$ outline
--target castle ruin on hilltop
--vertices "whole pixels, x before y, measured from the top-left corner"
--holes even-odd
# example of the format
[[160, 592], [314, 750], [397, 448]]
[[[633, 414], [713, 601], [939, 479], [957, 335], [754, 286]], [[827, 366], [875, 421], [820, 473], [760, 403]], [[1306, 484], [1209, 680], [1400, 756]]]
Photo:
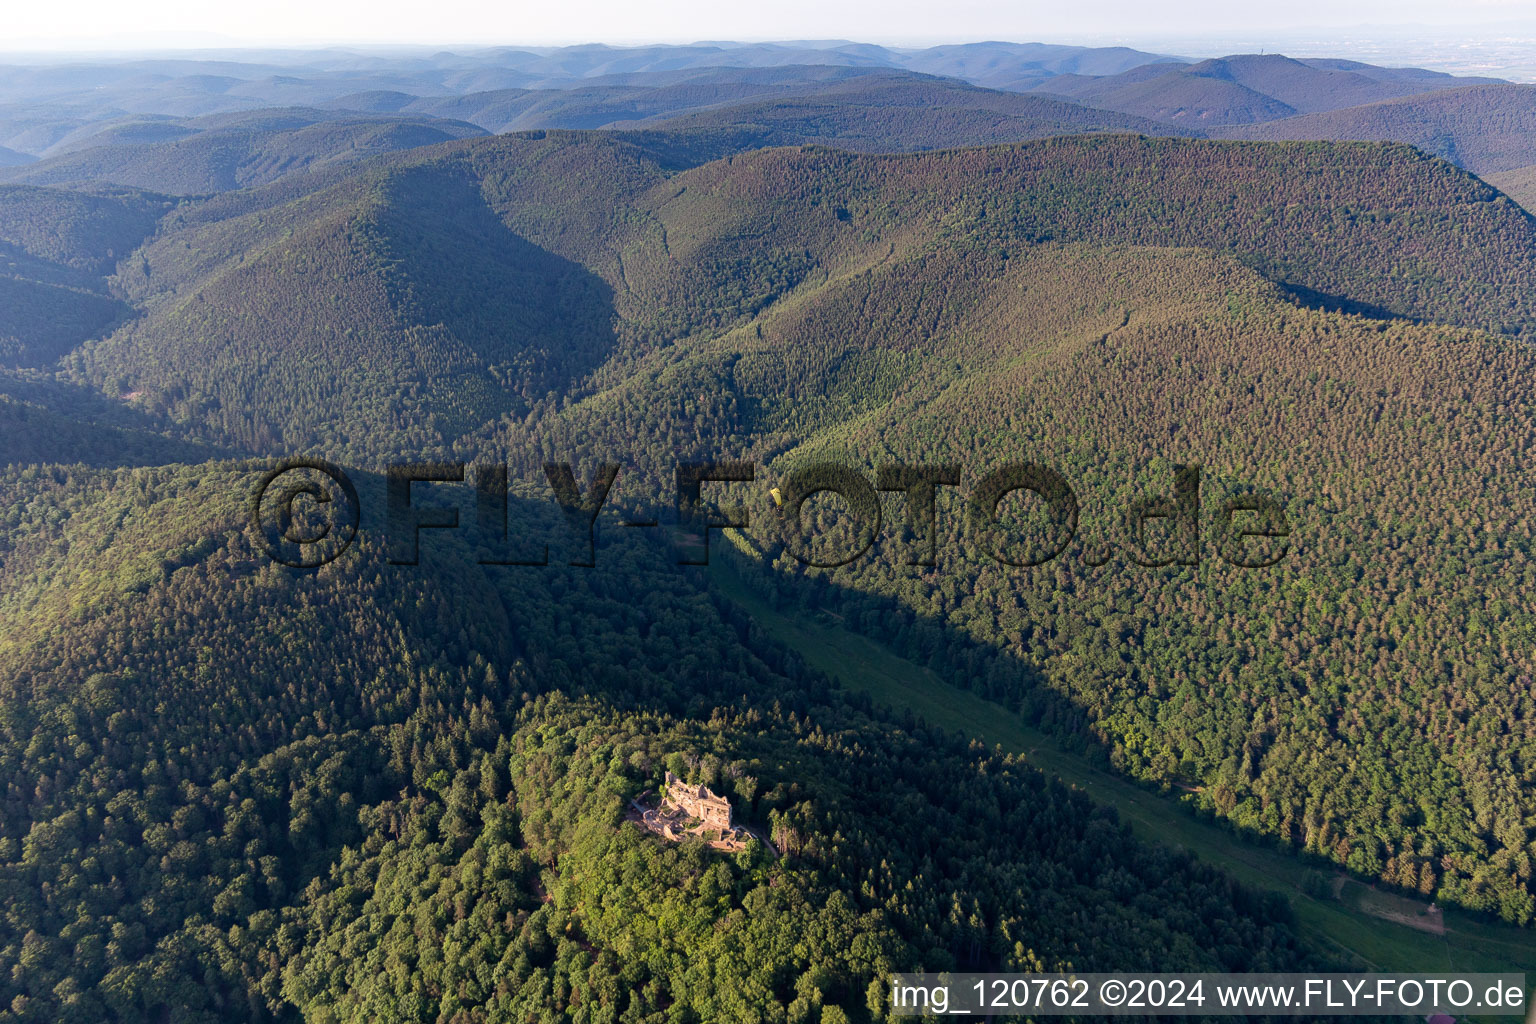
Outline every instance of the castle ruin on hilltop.
[[715, 794], [704, 785], [689, 785], [669, 771], [666, 775], [666, 787], [662, 807], [673, 809], [700, 820], [704, 828], [731, 831], [731, 808], [728, 800]]
[[645, 808], [637, 802], [632, 803], [640, 822], [646, 829], [673, 841], [679, 841], [688, 836], [704, 839], [713, 848], [730, 851], [743, 849], [754, 836], [748, 829], [733, 823], [731, 806], [729, 800], [712, 792], [708, 787], [701, 784], [688, 784], [668, 770], [665, 779], [665, 787], [659, 807]]

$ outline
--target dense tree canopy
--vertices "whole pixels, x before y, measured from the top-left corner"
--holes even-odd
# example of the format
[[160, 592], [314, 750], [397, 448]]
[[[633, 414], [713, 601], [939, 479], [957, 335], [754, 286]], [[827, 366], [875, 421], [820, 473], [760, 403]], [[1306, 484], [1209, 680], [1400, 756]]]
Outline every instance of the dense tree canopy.
[[[733, 152], [744, 138], [729, 128], [625, 133], [542, 132], [469, 140], [192, 200], [101, 188], [0, 190], [1, 288], [16, 292], [0, 328], [0, 666], [0, 1019], [828, 1021], [878, 1018], [882, 978], [899, 967], [1291, 969], [1333, 963], [1296, 940], [1283, 900], [1258, 896], [1185, 856], [1136, 844], [1112, 815], [1013, 759], [852, 697], [767, 636], [654, 533], [617, 523], [671, 516], [679, 461], [752, 460], [756, 479], [710, 490], [710, 502], [746, 504], [753, 526], [713, 545], [781, 609], [825, 611], [1152, 786], [1181, 787], [1205, 813], [1376, 882], [1526, 924], [1536, 915], [1531, 550], [1536, 221], [1478, 179], [1402, 145], [1228, 143], [1106, 135], [890, 157], [812, 147]], [[383, 535], [381, 463], [445, 458], [511, 467], [513, 537], [558, 526], [544, 463], [568, 463], [583, 488], [603, 462], [623, 465], [598, 528], [598, 566], [491, 566], [469, 487], [459, 486], [462, 528], [426, 534], [420, 566], [391, 565]], [[866, 476], [893, 464], [958, 467], [959, 487], [940, 487], [936, 565], [914, 565], [896, 494], [868, 556], [836, 569], [809, 568], [785, 546], [768, 493], [799, 468], [830, 460]], [[314, 572], [273, 565], [244, 521], [265, 458], [299, 451], [346, 463], [370, 501], [356, 549]], [[1023, 461], [1051, 467], [1080, 500], [1079, 532], [1048, 565], [1013, 568], [979, 554], [963, 502], [989, 470]], [[732, 856], [663, 842], [625, 821], [626, 807], [671, 771], [715, 787], [774, 842]], [[1132, 538], [1126, 511], [1172, 494], [1182, 466], [1200, 468], [1198, 564], [1162, 564], [1172, 533]], [[1283, 505], [1287, 557], [1263, 569], [1241, 568], [1217, 519], [1255, 493]], [[1016, 493], [998, 507], [1019, 544], [1041, 541], [1040, 508]], [[849, 517], [824, 494], [803, 509], [824, 544], [845, 540]]]
[[[252, 550], [241, 520], [250, 467], [210, 463], [178, 470], [25, 470], [8, 475], [3, 614], [14, 626], [0, 647], [5, 835], [0, 841], [5, 1020], [151, 1020], [168, 1006], [182, 1019], [440, 1020], [543, 1019], [830, 1020], [823, 1006], [879, 1015], [884, 975], [899, 968], [1188, 967], [1266, 969], [1312, 962], [1287, 929], [1284, 900], [1253, 895], [1185, 856], [1137, 845], [1113, 816], [1015, 760], [876, 710], [829, 687], [646, 543], [605, 546], [603, 569], [488, 570], [450, 539], [422, 569], [385, 566], [372, 543], [315, 573], [293, 573]], [[690, 775], [726, 793], [776, 844], [724, 857], [692, 843], [672, 847], [623, 821], [626, 801], [659, 784], [665, 769]]]

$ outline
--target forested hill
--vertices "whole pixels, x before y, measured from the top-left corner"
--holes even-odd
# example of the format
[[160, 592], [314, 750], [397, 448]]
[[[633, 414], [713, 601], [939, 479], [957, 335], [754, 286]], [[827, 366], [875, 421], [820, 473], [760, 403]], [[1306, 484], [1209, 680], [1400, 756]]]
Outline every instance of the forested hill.
[[708, 128], [761, 132], [757, 147], [821, 143], [848, 150], [881, 153], [1012, 143], [1053, 136], [1105, 132], [1177, 136], [1196, 134], [1183, 128], [1124, 113], [1090, 108], [1051, 97], [995, 92], [944, 80], [856, 78], [810, 92], [678, 114], [649, 121], [617, 120], [612, 128], [632, 128], [642, 125], [668, 131]]
[[1531, 428], [1532, 219], [1470, 174], [1403, 145], [1225, 143], [1112, 135], [901, 156], [867, 156], [814, 147], [769, 149], [708, 160], [716, 134], [545, 132], [467, 141], [397, 157], [296, 199], [285, 183], [176, 208], [113, 280], [141, 315], [69, 356], [63, 368], [181, 440], [261, 454], [313, 451], [358, 463], [446, 455], [504, 460], [541, 482], [543, 459], [624, 462], [623, 504], [666, 496], [677, 458], [758, 457], [769, 480], [816, 454], [867, 467], [884, 457], [981, 465], [1046, 454], [1106, 512], [1166, 486], [1171, 463], [1208, 465], [1212, 489], [1262, 485], [1290, 496], [1299, 538], [1293, 568], [1232, 577], [1219, 600], [1171, 568], [1155, 599], [1135, 600], [1131, 577], [1011, 576], [962, 561], [938, 576], [909, 576], [893, 552], [823, 579], [766, 543], [780, 600], [831, 603], [902, 649], [1063, 731], [1104, 741], [1125, 772], [1198, 790], [1211, 812], [1389, 883], [1525, 921], [1531, 913], [1529, 797], [1521, 782], [1530, 724], [1523, 576], [1488, 577], [1498, 549], [1524, 560], [1529, 549], [1519, 481]]
[[[321, 445], [356, 456], [438, 449], [501, 414], [522, 416], [547, 393], [560, 394], [606, 361], [624, 362], [683, 337], [741, 324], [779, 300], [941, 238], [992, 260], [1059, 243], [1201, 246], [1232, 253], [1311, 303], [1473, 326], [1526, 337], [1536, 324], [1532, 263], [1536, 227], [1519, 207], [1456, 168], [1400, 145], [1258, 145], [1128, 137], [1080, 138], [915, 156], [858, 156], [821, 148], [750, 152], [682, 171], [715, 136], [646, 133], [637, 146], [621, 134], [533, 133], [470, 141], [408, 157], [285, 205], [223, 203], [228, 218], [169, 217], [156, 240], [123, 265], [117, 286], [146, 313], [80, 353], [77, 366], [113, 394], [141, 393], [146, 404], [207, 428], [211, 440], [261, 450]], [[492, 287], [507, 275], [523, 285]]]
[[[499, 133], [515, 130], [625, 128], [684, 117], [701, 116], [724, 125], [751, 123], [729, 112], [742, 105], [795, 108], [805, 106], [865, 108], [865, 116], [879, 118], [878, 110], [893, 108], [886, 116], [906, 116], [908, 131], [888, 131], [880, 137], [889, 151], [934, 148], [930, 132], [922, 130], [923, 114], [949, 108], [990, 111], [1003, 121], [1035, 121], [1077, 125], [1081, 130], [1115, 128], [1151, 132], [1180, 131], [1136, 116], [1081, 106], [1061, 99], [976, 87], [958, 79], [883, 71], [809, 67], [776, 69], [772, 72], [728, 70], [679, 76], [679, 80], [657, 73], [636, 80], [558, 90], [507, 90], [442, 97], [411, 97], [398, 94], [366, 95], [338, 100], [336, 104], [461, 119]], [[950, 144], [981, 144], [986, 139], [975, 138]], [[1008, 141], [1021, 141], [1031, 135], [1017, 135]]]
[[[0, 1014], [6, 1020], [368, 1021], [880, 1019], [891, 971], [916, 968], [1280, 970], [1340, 966], [1297, 945], [1282, 900], [1258, 897], [1184, 856], [1139, 845], [1113, 817], [1019, 762], [836, 692], [646, 541], [605, 546], [603, 568], [487, 568], [450, 536], [416, 569], [389, 565], [373, 539], [319, 573], [292, 573], [253, 548], [243, 508], [260, 466], [217, 463], [141, 470], [25, 469], [0, 476], [6, 527], [0, 554], [0, 784], [5, 792], [0, 850]], [[727, 856], [665, 843], [624, 822], [627, 800], [659, 786], [666, 770], [711, 784], [775, 843]], [[544, 500], [513, 499], [512, 531], [551, 523]], [[359, 477], [371, 501], [382, 483]]]
[[1295, 59], [1281, 54], [1243, 54], [1205, 60], [1190, 64], [1150, 63], [1109, 76], [1061, 75], [1043, 82], [1037, 89], [1093, 106], [1190, 126], [1215, 126], [1257, 123], [1463, 86], [1491, 84], [1495, 79], [1461, 78], [1414, 68], [1384, 68], [1352, 61], [1322, 58]]
[[[576, 453], [590, 465], [611, 452], [663, 494], [675, 459], [745, 457], [761, 461], [757, 488], [722, 488], [721, 501], [750, 501], [759, 583], [796, 614], [826, 608], [911, 658], [1070, 737], [1107, 742], [1118, 767], [1148, 781], [1198, 792], [1197, 803], [1243, 827], [1397, 887], [1529, 923], [1532, 917], [1531, 791], [1523, 780], [1536, 736], [1536, 670], [1523, 639], [1536, 633], [1528, 608], [1534, 510], [1523, 480], [1536, 439], [1536, 369], [1528, 344], [1457, 329], [1299, 308], [1281, 290], [1230, 258], [1196, 250], [1048, 245], [1019, 255], [947, 241], [914, 247], [774, 303], [747, 323], [673, 346], [578, 404], [496, 432], [493, 452], [526, 464]], [[993, 563], [956, 497], [944, 501], [934, 569], [908, 564], [917, 552], [892, 504], [873, 552], [840, 569], [808, 570], [801, 561], [860, 549], [832, 508], [808, 514], [823, 545], [795, 556], [782, 544], [766, 491], [796, 467], [823, 460], [857, 467], [872, 481], [880, 464], [961, 466], [959, 494], [973, 494], [983, 475], [1005, 462], [1040, 462], [1060, 472], [1082, 502], [1079, 532], [1064, 542], [1019, 507], [1005, 558], [1029, 562], [1065, 543], [1059, 556], [1032, 570]], [[1123, 522], [1127, 508], [1173, 494], [1176, 465], [1203, 467], [1198, 541], [1138, 539]], [[1259, 490], [1285, 502], [1289, 539], [1272, 569], [1238, 569], [1232, 560], [1268, 561], [1275, 548], [1233, 549], [1220, 524], [1224, 504]], [[462, 455], [482, 457], [485, 443], [463, 442]], [[625, 494], [643, 499], [646, 485], [632, 480]]]
[[662, 128], [672, 131], [707, 128], [729, 137], [717, 154], [821, 140], [861, 151], [892, 152], [1022, 141], [1056, 135], [1105, 131], [1188, 136], [1189, 130], [1128, 114], [1089, 108], [1057, 98], [979, 88], [955, 79], [878, 70], [811, 67], [695, 73], [675, 82], [657, 72], [634, 84], [606, 84], [566, 89], [505, 90], [426, 98], [388, 92], [359, 94], [334, 101], [339, 109], [286, 108], [215, 114], [194, 118], [120, 118], [84, 126], [46, 149], [42, 159], [0, 167], [0, 180], [49, 185], [108, 182], [177, 195], [195, 195], [256, 187], [300, 174], [355, 164], [373, 155], [496, 132], [533, 129]]
[[156, 231], [159, 219], [174, 204], [167, 197], [125, 189], [104, 188], [92, 192], [0, 185], [0, 366], [47, 366], [88, 338], [100, 336], [114, 324], [131, 316], [132, 310], [113, 293], [106, 280], [121, 260]]
[[1222, 130], [1223, 137], [1271, 140], [1302, 139], [1341, 140], [1387, 140], [1408, 143], [1481, 174], [1509, 171], [1536, 163], [1536, 150], [1530, 141], [1536, 129], [1536, 88], [1523, 85], [1498, 84], [1463, 87]]
[[[69, 90], [0, 113], [0, 179], [48, 185], [106, 181], [181, 196], [244, 188], [318, 169], [344, 166], [376, 153], [415, 148], [486, 132], [659, 128], [673, 131], [711, 127], [721, 134], [715, 155], [771, 146], [823, 143], [861, 152], [893, 152], [1017, 142], [1063, 134], [1105, 132], [1276, 140], [1374, 140], [1406, 142], [1481, 174], [1536, 164], [1529, 126], [1530, 87], [1409, 68], [1387, 68], [1343, 60], [1248, 54], [1189, 63], [1151, 58], [1111, 71], [1136, 55], [1069, 53], [1036, 64], [999, 45], [955, 48], [895, 65], [853, 50], [823, 51], [828, 60], [754, 65], [765, 53], [732, 51], [743, 65], [702, 66], [685, 60], [667, 69], [624, 60], [607, 67], [591, 52], [564, 64], [569, 75], [584, 62], [599, 60], [589, 75], [533, 81], [503, 72], [449, 75], [430, 87], [401, 70], [383, 78], [363, 74], [313, 81], [287, 76], [247, 86], [230, 77], [175, 75], [117, 107], [94, 108], [126, 83], [106, 74], [100, 92], [54, 107]], [[7, 94], [5, 69], [0, 68], [0, 100]], [[89, 81], [96, 72], [80, 67], [74, 76]]]
[[192, 195], [259, 186], [289, 175], [337, 164], [354, 163], [373, 155], [485, 134], [478, 126], [444, 118], [401, 115], [346, 115], [323, 111], [285, 110], [235, 116], [221, 115], [168, 123], [164, 121], [123, 125], [90, 136], [87, 144], [63, 149], [55, 155], [14, 168], [6, 177], [13, 182], [48, 185], [103, 181], [175, 195]]

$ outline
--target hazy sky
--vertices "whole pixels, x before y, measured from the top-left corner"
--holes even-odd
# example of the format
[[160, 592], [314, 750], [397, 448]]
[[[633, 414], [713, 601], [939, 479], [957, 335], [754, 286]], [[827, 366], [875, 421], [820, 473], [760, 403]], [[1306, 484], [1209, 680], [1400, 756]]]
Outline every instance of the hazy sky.
[[689, 42], [704, 39], [763, 40], [843, 38], [901, 44], [990, 39], [1021, 41], [1123, 40], [1233, 35], [1337, 26], [1418, 24], [1474, 31], [1479, 24], [1536, 19], [1531, 0], [1289, 0], [1278, 3], [1244, 3], [1240, 0], [1082, 0], [1078, 2], [1023, 0], [759, 0], [745, 3], [716, 0], [510, 0], [239, 0], [0, 0], [0, 50], [33, 49], [350, 42], [446, 44], [453, 43]]

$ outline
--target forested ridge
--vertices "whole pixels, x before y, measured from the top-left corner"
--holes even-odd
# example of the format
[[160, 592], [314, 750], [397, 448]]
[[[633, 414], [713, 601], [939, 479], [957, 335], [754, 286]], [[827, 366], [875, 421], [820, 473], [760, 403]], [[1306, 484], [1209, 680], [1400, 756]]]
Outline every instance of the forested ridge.
[[155, 122], [115, 126], [91, 136], [87, 146], [61, 149], [46, 159], [18, 166], [8, 174], [9, 181], [39, 185], [108, 182], [178, 195], [196, 195], [251, 187], [333, 165], [353, 164], [374, 154], [414, 148], [484, 134], [477, 126], [443, 117], [386, 116], [298, 110], [191, 119], [180, 123]]
[[[1107, 739], [1122, 770], [1168, 785], [1199, 786], [1201, 803], [1238, 824], [1404, 888], [1528, 921], [1531, 914], [1528, 764], [1533, 697], [1523, 590], [1528, 586], [1531, 514], [1521, 481], [1531, 426], [1520, 414], [1532, 368], [1524, 342], [1302, 309], [1236, 263], [1191, 251], [1051, 249], [1011, 263], [996, 281], [967, 282], [953, 254], [932, 255], [850, 280], [769, 318], [733, 353], [709, 343], [536, 426], [507, 431], [508, 451], [578, 452], [590, 460], [649, 436], [636, 468], [663, 489], [672, 452], [696, 459], [724, 449], [762, 458], [753, 536], [780, 574], [761, 580], [792, 606], [827, 607], [941, 674], [1020, 708], [1049, 727]], [[807, 570], [781, 549], [764, 490], [792, 467], [819, 459], [858, 467], [871, 482], [879, 464], [960, 465], [966, 494], [986, 471], [1009, 461], [1039, 461], [1064, 474], [1083, 505], [1081, 532], [1059, 560], [1037, 570], [1008, 570], [979, 555], [959, 499], [941, 502], [937, 568], [911, 568], [896, 498], [888, 502], [886, 533], [873, 554], [841, 570]], [[1120, 518], [1134, 502], [1173, 493], [1173, 463], [1202, 465], [1201, 567], [1142, 568], [1130, 559], [1167, 558], [1170, 540], [1138, 552]], [[1221, 502], [1257, 488], [1283, 499], [1290, 524], [1289, 557], [1271, 570], [1245, 571], [1219, 559]], [[862, 315], [943, 282], [947, 316], [920, 306], [891, 319]], [[812, 356], [811, 337], [842, 339]]]
[[[7, 361], [0, 383], [0, 689], [2, 1019], [492, 1020], [878, 1020], [881, 977], [900, 967], [1301, 969], [1345, 964], [1297, 942], [1285, 907], [1169, 850], [1136, 844], [1111, 815], [1019, 762], [852, 697], [773, 643], [656, 534], [616, 527], [634, 512], [670, 520], [678, 461], [753, 460], [754, 483], [710, 486], [708, 498], [753, 512], [730, 557], [779, 608], [838, 618], [1152, 786], [1181, 787], [1206, 814], [1374, 882], [1528, 925], [1535, 911], [1530, 497], [1536, 222], [1478, 178], [1402, 144], [1230, 143], [1113, 135], [882, 157], [811, 146], [744, 151], [754, 130], [728, 125], [682, 131], [534, 132], [447, 143], [202, 198], [92, 188], [0, 190], [0, 239], [24, 261], [116, 306], [100, 326]], [[382, 463], [442, 457], [511, 466], [514, 527], [555, 516], [544, 462], [569, 462], [584, 487], [602, 461], [624, 465], [598, 532], [598, 567], [482, 567], [469, 501], [459, 531], [427, 531], [421, 566], [389, 565], [377, 520], [343, 558], [309, 574], [272, 564], [243, 523], [261, 459], [305, 452], [347, 464], [380, 511]], [[960, 466], [939, 502], [938, 565], [914, 566], [896, 495], [871, 553], [837, 570], [808, 569], [785, 548], [767, 490], [813, 462]], [[1011, 569], [979, 554], [961, 502], [988, 470], [1025, 460], [1058, 470], [1082, 502], [1079, 535], [1047, 566]], [[670, 771], [717, 788], [778, 847], [728, 856], [659, 840], [624, 822], [626, 804]], [[1201, 564], [1143, 566], [1176, 538], [1130, 539], [1125, 510], [1173, 491], [1176, 465], [1201, 469]], [[1289, 517], [1288, 557], [1262, 570], [1232, 566], [1211, 527], [1228, 497], [1276, 495]], [[845, 541], [849, 524], [833, 498], [805, 506], [824, 546]], [[1014, 497], [1002, 511], [1021, 544], [1043, 539], [1038, 507]]]
[[[146, 314], [77, 353], [81, 371], [116, 393], [145, 392], [144, 401], [233, 445], [298, 447], [316, 440], [357, 456], [443, 445], [491, 420], [567, 394], [571, 377], [526, 377], [517, 363], [550, 349], [535, 311], [560, 304], [572, 338], [566, 364], [572, 372], [610, 361], [614, 367], [685, 336], [740, 326], [775, 302], [840, 274], [871, 266], [928, 235], [951, 239], [988, 263], [1050, 241], [1208, 247], [1234, 253], [1309, 301], [1525, 335], [1533, 325], [1529, 263], [1521, 256], [1536, 227], [1524, 211], [1475, 179], [1402, 146], [1301, 144], [1274, 147], [1115, 136], [895, 157], [856, 156], [827, 149], [773, 149], [712, 161], [712, 135], [529, 133], [429, 150], [287, 203], [207, 222], [167, 230], [119, 271], [119, 288], [146, 303]], [[486, 291], [475, 267], [528, 278], [515, 290]], [[441, 306], [469, 301], [505, 308], [457, 320]], [[527, 339], [532, 351], [519, 356], [494, 351]], [[512, 339], [492, 327], [511, 323]]]
[[1224, 127], [1274, 121], [1459, 87], [1492, 84], [1492, 79], [1462, 78], [1415, 68], [1390, 68], [1331, 58], [1292, 58], [1279, 53], [1259, 54], [1248, 53], [1188, 63], [1150, 63], [1110, 76], [1062, 75], [1041, 84], [1039, 91], [1070, 98], [1091, 106], [1141, 115], [1187, 126], [1199, 126], [1219, 131]]
[[1530, 164], [1531, 154], [1523, 140], [1528, 139], [1536, 112], [1536, 88], [1501, 83], [1463, 86], [1327, 111], [1288, 117], [1260, 124], [1236, 126], [1221, 130], [1225, 137], [1274, 140], [1285, 139], [1335, 139], [1390, 140], [1408, 143], [1481, 174], [1511, 171]]
[[0, 185], [0, 366], [48, 366], [84, 340], [97, 336], [132, 313], [129, 307], [112, 294], [104, 278], [128, 255], [155, 231], [158, 218], [173, 204], [163, 196], [129, 189], [106, 188], [95, 192], [69, 192], [25, 186]]
[[[259, 466], [214, 463], [175, 469], [27, 469], [7, 473], [3, 598], [4, 837], [0, 839], [5, 1019], [248, 1019], [673, 1019], [848, 1020], [882, 1015], [882, 977], [901, 967], [1183, 966], [1242, 970], [1321, 963], [1288, 933], [1283, 900], [1253, 895], [1184, 856], [1138, 846], [1110, 815], [1020, 763], [841, 695], [646, 544], [605, 546], [603, 569], [485, 570], [461, 544], [435, 544], [431, 570], [385, 566], [374, 544], [315, 574], [293, 574], [251, 548], [242, 506]], [[625, 800], [659, 784], [668, 769], [714, 785], [775, 839], [731, 857], [665, 844], [622, 822]]]

